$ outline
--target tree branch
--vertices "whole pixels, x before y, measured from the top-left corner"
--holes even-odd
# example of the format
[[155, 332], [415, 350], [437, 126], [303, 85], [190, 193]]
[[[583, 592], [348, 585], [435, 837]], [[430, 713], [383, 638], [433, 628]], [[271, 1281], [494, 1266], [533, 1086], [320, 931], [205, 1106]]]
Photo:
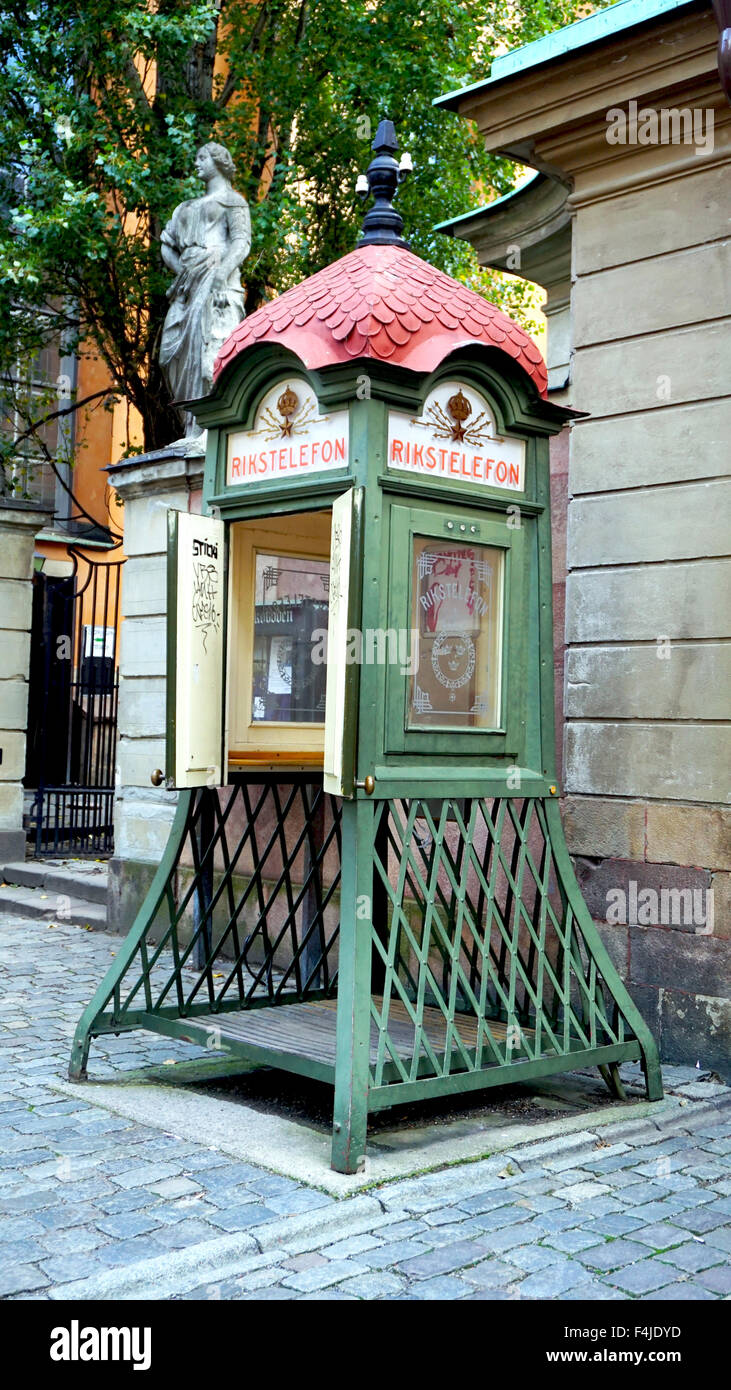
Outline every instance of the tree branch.
[[107, 387], [93, 393], [77, 401], [73, 402], [68, 406], [47, 414], [34, 422], [13, 440], [14, 445], [20, 444], [25, 440], [36, 436], [38, 431], [55, 420], [69, 416], [94, 401], [110, 396], [118, 396], [122, 393], [118, 387]]

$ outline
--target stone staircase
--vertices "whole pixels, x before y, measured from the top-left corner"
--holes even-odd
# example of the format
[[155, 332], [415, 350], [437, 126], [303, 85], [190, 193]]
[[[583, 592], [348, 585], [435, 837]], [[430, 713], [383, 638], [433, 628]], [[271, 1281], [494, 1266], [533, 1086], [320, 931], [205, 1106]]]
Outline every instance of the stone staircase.
[[3, 866], [0, 888], [0, 913], [36, 918], [98, 930], [106, 930], [107, 861], [76, 859], [53, 859], [8, 863]]

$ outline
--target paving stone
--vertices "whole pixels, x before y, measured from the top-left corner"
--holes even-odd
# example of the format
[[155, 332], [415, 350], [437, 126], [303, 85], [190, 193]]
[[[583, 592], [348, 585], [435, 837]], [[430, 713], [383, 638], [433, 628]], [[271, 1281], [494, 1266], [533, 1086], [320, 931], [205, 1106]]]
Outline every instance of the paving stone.
[[689, 1242], [657, 1256], [659, 1260], [684, 1270], [688, 1273], [696, 1273], [709, 1267], [723, 1263], [724, 1259], [723, 1252], [717, 1248], [698, 1242]]
[[[243, 1207], [231, 1211], [217, 1212], [211, 1219], [211, 1225], [227, 1232], [241, 1231], [276, 1218], [278, 1213], [271, 1208], [254, 1204], [249, 1204]], [[175, 1231], [177, 1227], [173, 1226], [171, 1230]]]
[[200, 1184], [188, 1178], [182, 1177], [165, 1179], [161, 1183], [151, 1185], [151, 1190], [161, 1197], [168, 1198], [173, 1198], [194, 1193], [200, 1191]]
[[580, 1182], [562, 1189], [561, 1196], [573, 1206], [580, 1206], [604, 1195], [610, 1191], [605, 1184], [589, 1182]]
[[294, 1180], [273, 1174], [260, 1174], [251, 1179], [249, 1184], [252, 1190], [261, 1196], [277, 1196], [302, 1190]]
[[48, 1252], [43, 1243], [33, 1239], [27, 1239], [22, 1241], [6, 1242], [0, 1247], [2, 1264], [11, 1266], [15, 1264], [30, 1265], [48, 1256]]
[[357, 1275], [349, 1278], [340, 1286], [343, 1290], [362, 1299], [374, 1300], [388, 1298], [393, 1294], [401, 1292], [404, 1282], [392, 1273], [382, 1272]]
[[395, 1240], [403, 1239], [428, 1232], [429, 1228], [424, 1220], [410, 1219], [402, 1221], [390, 1223], [380, 1231], [384, 1239], [391, 1243]]
[[542, 1196], [532, 1197], [524, 1201], [521, 1199], [520, 1205], [525, 1206], [527, 1210], [537, 1214], [543, 1214], [564, 1209], [564, 1205], [560, 1199], [554, 1196]]
[[254, 1192], [246, 1185], [239, 1186], [210, 1192], [204, 1189], [197, 1196], [213, 1209], [228, 1210], [251, 1203], [262, 1204], [262, 1199], [260, 1194]]
[[547, 1246], [533, 1245], [519, 1246], [504, 1252], [504, 1259], [525, 1272], [536, 1272], [549, 1266], [563, 1261], [564, 1255], [559, 1251]]
[[596, 1280], [573, 1286], [558, 1295], [559, 1301], [612, 1301], [627, 1300], [628, 1296], [618, 1289], [612, 1288], [599, 1280]]
[[411, 1279], [423, 1279], [451, 1272], [476, 1263], [484, 1257], [487, 1248], [485, 1241], [463, 1241], [449, 1243], [400, 1263], [398, 1269]]
[[461, 1301], [488, 1301], [492, 1302], [505, 1301], [514, 1301], [518, 1295], [518, 1287], [517, 1284], [509, 1289], [491, 1288], [478, 1288], [476, 1291], [469, 1294]]
[[516, 1283], [521, 1277], [516, 1266], [508, 1264], [496, 1258], [490, 1258], [464, 1270], [461, 1276], [466, 1282], [486, 1288], [506, 1287]]
[[525, 1226], [513, 1226], [502, 1231], [492, 1232], [487, 1232], [482, 1243], [487, 1250], [497, 1254], [526, 1243], [529, 1238], [525, 1233]]
[[509, 1206], [513, 1203], [514, 1197], [509, 1191], [503, 1188], [498, 1188], [475, 1194], [460, 1201], [458, 1205], [464, 1211], [474, 1214], [491, 1211], [497, 1208]]
[[287, 1275], [282, 1281], [283, 1287], [296, 1290], [303, 1293], [324, 1289], [330, 1285], [339, 1283], [352, 1275], [365, 1274], [370, 1272], [355, 1260], [334, 1260], [318, 1266]]
[[245, 1301], [260, 1300], [272, 1301], [293, 1300], [293, 1294], [291, 1289], [278, 1285], [244, 1294], [242, 1297]]
[[731, 1226], [726, 1226], [721, 1228], [716, 1228], [706, 1233], [704, 1237], [706, 1244], [710, 1245], [727, 1252], [731, 1255]]
[[664, 1250], [675, 1245], [681, 1244], [686, 1238], [685, 1232], [669, 1222], [662, 1222], [641, 1227], [633, 1233], [633, 1239], [657, 1251]]
[[623, 1269], [617, 1269], [606, 1276], [607, 1282], [628, 1292], [637, 1295], [645, 1295], [667, 1284], [668, 1280], [668, 1266], [655, 1259], [647, 1258], [636, 1264], [630, 1265]]
[[581, 1283], [586, 1281], [586, 1271], [580, 1266], [571, 1261], [559, 1264], [553, 1264], [538, 1272], [528, 1275], [519, 1285], [519, 1294], [520, 1298], [549, 1299], [557, 1296]]
[[329, 1259], [338, 1259], [360, 1254], [364, 1251], [382, 1247], [384, 1243], [382, 1239], [372, 1234], [363, 1234], [350, 1237], [322, 1249], [322, 1255]]
[[531, 1215], [529, 1209], [513, 1206], [502, 1206], [496, 1209], [477, 1213], [470, 1219], [474, 1226], [486, 1231], [499, 1230], [529, 1220]]
[[697, 1273], [694, 1282], [716, 1294], [726, 1297], [731, 1296], [731, 1267], [727, 1262]]
[[83, 1253], [94, 1249], [103, 1244], [107, 1238], [100, 1232], [95, 1231], [87, 1227], [72, 1227], [46, 1233], [42, 1240], [45, 1255], [68, 1254]]
[[552, 1211], [538, 1214], [537, 1223], [543, 1234], [559, 1232], [568, 1229], [575, 1228], [578, 1219], [576, 1209], [567, 1209], [562, 1207]]
[[426, 1252], [430, 1247], [427, 1241], [414, 1237], [406, 1240], [388, 1243], [380, 1248], [362, 1252], [359, 1256], [360, 1263], [379, 1268], [395, 1265], [399, 1262], [415, 1255]]
[[582, 1229], [571, 1228], [564, 1231], [550, 1234], [545, 1237], [544, 1244], [559, 1251], [567, 1253], [574, 1253], [596, 1245], [596, 1237], [594, 1233], [588, 1233]]
[[693, 1282], [674, 1283], [644, 1295], [645, 1301], [717, 1301], [713, 1293]]
[[149, 1194], [144, 1190], [132, 1190], [119, 1192], [98, 1199], [98, 1206], [104, 1213], [109, 1215], [136, 1210], [149, 1204]]
[[624, 1235], [635, 1232], [637, 1228], [642, 1226], [642, 1221], [636, 1214], [637, 1208], [630, 1214], [626, 1215], [621, 1212], [607, 1215], [587, 1223], [581, 1228], [585, 1233], [592, 1236], [592, 1243], [596, 1243], [595, 1236], [615, 1236]]
[[35, 1235], [42, 1234], [44, 1230], [43, 1224], [37, 1219], [29, 1217], [19, 1217], [0, 1220], [0, 1243], [17, 1241], [29, 1238]]
[[702, 1235], [717, 1229], [722, 1229], [729, 1226], [729, 1220], [727, 1215], [717, 1210], [716, 1203], [711, 1206], [691, 1209], [680, 1213], [673, 1217], [674, 1224], [697, 1234]]
[[354, 1295], [346, 1292], [341, 1288], [337, 1287], [330, 1287], [320, 1291], [316, 1291], [298, 1296], [298, 1301], [356, 1301]]
[[282, 1268], [294, 1272], [318, 1267], [327, 1263], [326, 1256], [313, 1251], [293, 1256], [283, 1262]]
[[109, 1236], [122, 1239], [133, 1238], [155, 1229], [160, 1224], [149, 1212], [145, 1213], [136, 1211], [109, 1216], [97, 1222], [99, 1229]]
[[88, 1277], [94, 1268], [98, 1266], [98, 1250], [89, 1252], [68, 1253], [48, 1257], [40, 1262], [40, 1268], [50, 1281], [55, 1285], [62, 1284]]
[[116, 1174], [115, 1180], [123, 1189], [134, 1188], [144, 1188], [152, 1190], [152, 1185], [157, 1183], [166, 1178], [177, 1176], [179, 1166], [166, 1164], [143, 1164], [138, 1167]]
[[190, 1219], [156, 1229], [154, 1236], [155, 1253], [165, 1250], [181, 1249], [199, 1242], [214, 1239], [222, 1233], [206, 1222]]
[[322, 1193], [309, 1189], [301, 1188], [288, 1194], [284, 1194], [267, 1198], [266, 1208], [273, 1215], [288, 1215], [316, 1209], [332, 1205], [333, 1199]]
[[661, 1184], [654, 1182], [640, 1182], [624, 1188], [618, 1194], [620, 1201], [630, 1206], [637, 1206], [644, 1205], [650, 1202], [662, 1200], [669, 1195], [667, 1191]]
[[578, 1254], [577, 1258], [583, 1263], [592, 1268], [605, 1271], [619, 1268], [638, 1260], [646, 1259], [648, 1255], [647, 1247], [637, 1242], [622, 1238], [618, 1238], [584, 1250]]
[[672, 1199], [642, 1204], [638, 1206], [625, 1208], [628, 1217], [635, 1220], [638, 1226], [642, 1226], [654, 1221], [672, 1220], [677, 1212], [681, 1209], [683, 1204]]
[[433, 1248], [448, 1245], [456, 1241], [471, 1239], [483, 1239], [483, 1228], [472, 1228], [473, 1217], [456, 1224], [443, 1225], [432, 1228], [425, 1237]]
[[460, 1279], [446, 1275], [418, 1281], [410, 1290], [412, 1296], [423, 1301], [429, 1300], [450, 1301], [461, 1299], [473, 1293], [472, 1287]]
[[30, 1292], [47, 1287], [51, 1281], [49, 1277], [37, 1267], [20, 1265], [0, 1265], [0, 1297], [7, 1297], [23, 1292]]

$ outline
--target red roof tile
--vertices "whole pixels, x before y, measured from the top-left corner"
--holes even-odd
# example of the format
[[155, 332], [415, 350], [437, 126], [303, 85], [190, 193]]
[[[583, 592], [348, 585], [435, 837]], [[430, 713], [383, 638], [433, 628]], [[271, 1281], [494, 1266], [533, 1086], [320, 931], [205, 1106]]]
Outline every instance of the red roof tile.
[[430, 371], [458, 347], [481, 342], [499, 348], [521, 365], [543, 397], [547, 390], [547, 372], [541, 352], [525, 330], [482, 297], [401, 247], [370, 245], [355, 250], [245, 318], [225, 342], [216, 359], [214, 379], [245, 349], [254, 343], [275, 342], [293, 351], [311, 370], [361, 357], [382, 360], [419, 372]]

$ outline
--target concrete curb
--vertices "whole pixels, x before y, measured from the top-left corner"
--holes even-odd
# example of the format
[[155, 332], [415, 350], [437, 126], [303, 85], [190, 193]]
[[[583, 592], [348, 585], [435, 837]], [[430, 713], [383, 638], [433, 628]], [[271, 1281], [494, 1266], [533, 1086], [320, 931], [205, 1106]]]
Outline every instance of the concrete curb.
[[286, 1246], [287, 1254], [302, 1253], [372, 1229], [375, 1223], [382, 1227], [396, 1222], [401, 1216], [385, 1214], [377, 1198], [358, 1195], [346, 1203], [317, 1209], [266, 1223], [256, 1229], [256, 1235], [246, 1232], [227, 1235], [119, 1268], [101, 1272], [86, 1279], [64, 1284], [47, 1291], [51, 1300], [88, 1299], [105, 1301], [134, 1299], [157, 1300], [178, 1296], [206, 1282], [219, 1282], [277, 1262]]

